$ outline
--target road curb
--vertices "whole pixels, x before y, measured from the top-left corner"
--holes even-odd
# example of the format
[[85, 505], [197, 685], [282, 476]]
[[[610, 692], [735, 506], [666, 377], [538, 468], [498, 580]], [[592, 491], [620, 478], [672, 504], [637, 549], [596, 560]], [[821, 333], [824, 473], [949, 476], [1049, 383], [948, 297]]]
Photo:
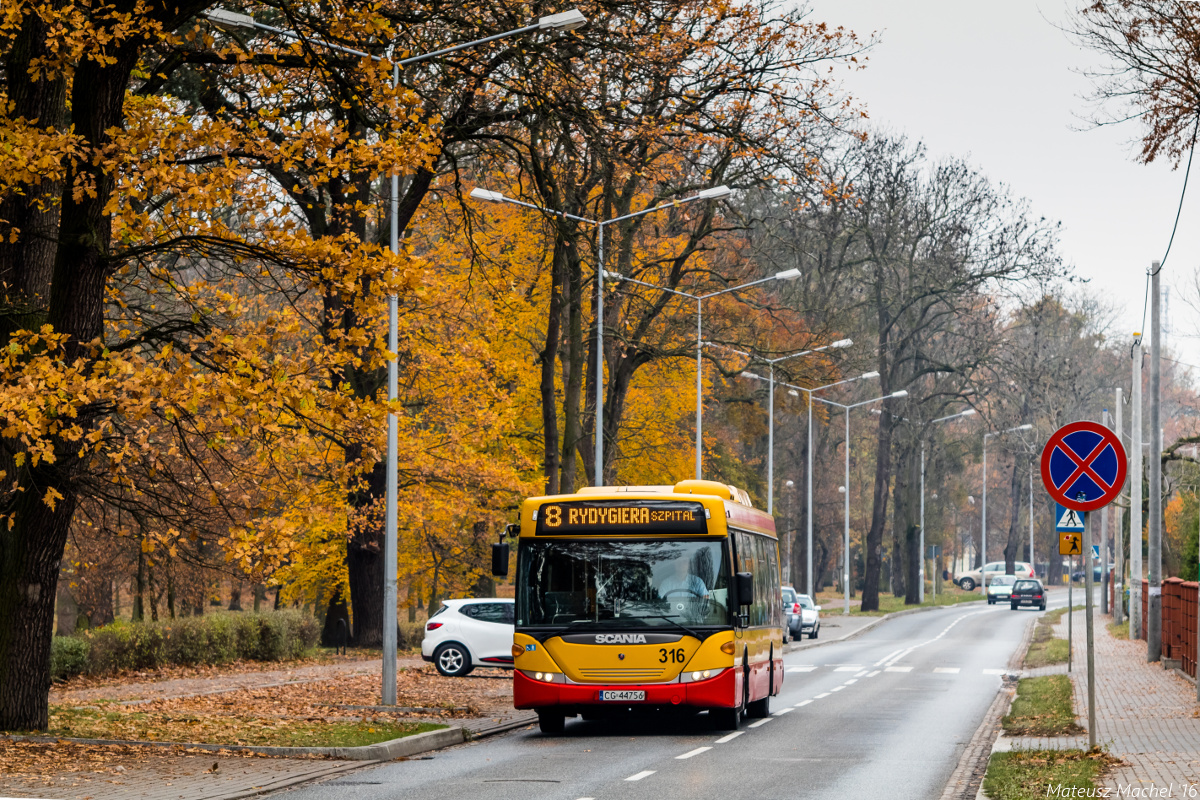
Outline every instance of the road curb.
[[52, 743], [62, 742], [89, 745], [116, 745], [215, 751], [222, 751], [278, 757], [318, 756], [347, 761], [376, 762], [392, 760], [462, 743], [468, 738], [463, 727], [451, 727], [369, 745], [354, 747], [279, 747], [126, 740], [4, 735], [4, 740]]
[[847, 641], [856, 637], [891, 619], [917, 613], [946, 609], [952, 609], [973, 604], [982, 601], [982, 597], [980, 600], [967, 601], [953, 605], [935, 606], [924, 606], [891, 613], [878, 617], [856, 630], [837, 638], [821, 640], [797, 645], [791, 644], [785, 649], [785, 653], [795, 652]]
[[1015, 696], [1017, 683], [1021, 675], [1020, 668], [1032, 640], [1033, 632], [1038, 620], [1036, 616], [1029, 620], [1021, 642], [1007, 665], [1008, 673], [1003, 677], [1001, 686], [963, 753], [942, 794], [941, 800], [989, 800], [981, 788], [992, 753], [1004, 748], [997, 745], [1003, 737], [1002, 719], [1007, 713]]

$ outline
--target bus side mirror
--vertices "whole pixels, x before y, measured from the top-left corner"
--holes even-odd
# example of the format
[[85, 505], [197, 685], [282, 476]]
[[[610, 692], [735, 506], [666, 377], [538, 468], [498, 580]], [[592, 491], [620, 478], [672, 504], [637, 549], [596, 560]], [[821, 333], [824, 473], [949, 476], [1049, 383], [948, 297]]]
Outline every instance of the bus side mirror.
[[753, 575], [749, 572], [739, 572], [735, 574], [735, 584], [738, 604], [741, 606], [752, 605], [754, 596]]
[[491, 571], [493, 576], [502, 578], [507, 577], [509, 565], [510, 547], [507, 542], [492, 543], [492, 566]]

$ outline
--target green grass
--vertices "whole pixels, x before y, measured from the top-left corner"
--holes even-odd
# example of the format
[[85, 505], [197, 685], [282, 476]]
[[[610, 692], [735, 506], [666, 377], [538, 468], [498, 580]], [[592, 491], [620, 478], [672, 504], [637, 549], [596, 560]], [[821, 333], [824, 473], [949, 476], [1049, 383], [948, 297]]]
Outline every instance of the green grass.
[[1083, 731], [1076, 723], [1073, 709], [1071, 680], [1065, 675], [1052, 675], [1040, 677], [1020, 679], [1017, 694], [1008, 715], [1001, 721], [1005, 730], [1010, 736], [1053, 736], [1077, 734]]
[[[856, 616], [881, 616], [889, 613], [923, 607], [937, 607], [954, 605], [965, 602], [975, 602], [985, 600], [979, 592], [968, 593], [953, 587], [948, 587], [943, 591], [939, 591], [935, 601], [931, 593], [927, 591], [925, 604], [906, 605], [903, 598], [897, 598], [890, 592], [881, 592], [879, 596], [879, 609], [875, 611], [861, 611], [861, 594], [851, 599], [850, 614]], [[818, 593], [817, 603], [823, 606], [824, 613], [840, 613], [844, 603], [844, 595], [831, 592]]]
[[1053, 790], [1057, 796], [1086, 796], [1086, 791], [1074, 794], [1070, 789], [1093, 789], [1113, 759], [1101, 751], [1086, 752], [1081, 749], [1067, 750], [1039, 750], [999, 752], [991, 756], [983, 784], [984, 793], [993, 800], [1032, 800], [1048, 797]]
[[212, 714], [114, 711], [91, 708], [56, 707], [51, 707], [49, 735], [61, 737], [240, 745], [314, 747], [350, 747], [374, 744], [447, 727], [441, 724], [422, 722], [362, 721], [358, 720], [325, 722], [320, 720], [280, 719]]
[[1023, 663], [1026, 668], [1036, 668], [1068, 662], [1069, 645], [1065, 639], [1054, 637], [1052, 626], [1059, 624], [1067, 609], [1065, 608], [1042, 614], [1034, 631], [1033, 637]]
[[1114, 638], [1128, 640], [1129, 638], [1129, 622], [1127, 618], [1124, 622], [1120, 623], [1111, 622], [1107, 624], [1107, 630]]

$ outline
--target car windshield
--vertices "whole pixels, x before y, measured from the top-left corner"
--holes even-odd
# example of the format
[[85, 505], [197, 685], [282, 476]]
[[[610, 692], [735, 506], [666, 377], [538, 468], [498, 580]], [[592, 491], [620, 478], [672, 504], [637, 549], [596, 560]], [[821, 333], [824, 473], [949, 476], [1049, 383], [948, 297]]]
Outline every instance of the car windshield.
[[785, 588], [781, 590], [783, 603], [785, 606], [797, 602], [793, 591]]
[[815, 605], [810, 597], [806, 595], [801, 595], [798, 597], [798, 601], [803, 609], [814, 609]]
[[518, 553], [517, 626], [555, 626], [622, 628], [631, 626], [726, 625], [729, 621], [727, 540], [558, 540], [521, 540]]
[[1016, 583], [1013, 589], [1027, 591], [1040, 589], [1040, 584], [1036, 581], [1024, 580]]
[[1009, 575], [1000, 575], [992, 578], [989, 582], [989, 586], [1005, 586], [1012, 585], [1015, 581], [1015, 576]]

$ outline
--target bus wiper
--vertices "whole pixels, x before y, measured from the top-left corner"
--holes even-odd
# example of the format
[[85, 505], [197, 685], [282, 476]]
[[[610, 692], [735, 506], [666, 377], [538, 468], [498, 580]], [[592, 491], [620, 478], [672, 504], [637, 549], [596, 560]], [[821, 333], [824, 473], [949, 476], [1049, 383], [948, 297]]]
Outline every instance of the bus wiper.
[[577, 626], [585, 625], [594, 625], [596, 621], [591, 619], [584, 618], [575, 620], [569, 623], [564, 626], [546, 631], [537, 630], [536, 632], [543, 635], [544, 639], [559, 636], [571, 630]]
[[676, 621], [674, 616], [662, 615], [640, 615], [637, 619], [661, 619], [665, 620], [686, 633], [702, 642], [706, 638], [696, 631]]

